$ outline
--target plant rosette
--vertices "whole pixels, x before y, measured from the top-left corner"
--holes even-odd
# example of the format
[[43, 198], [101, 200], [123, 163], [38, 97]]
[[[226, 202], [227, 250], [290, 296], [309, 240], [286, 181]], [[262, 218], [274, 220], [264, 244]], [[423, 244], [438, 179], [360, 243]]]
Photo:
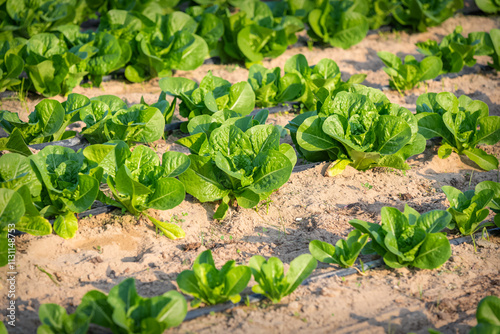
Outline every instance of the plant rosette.
[[445, 233], [440, 233], [441, 230], [448, 226], [452, 218], [451, 214], [443, 210], [435, 210], [420, 214], [415, 210], [406, 205], [403, 213], [393, 207], [383, 207], [381, 211], [381, 225], [354, 219], [349, 222], [355, 229], [370, 236], [371, 240], [365, 247], [364, 253], [376, 253], [383, 257], [385, 264], [392, 268], [399, 268], [409, 266], [424, 269], [434, 269], [439, 267], [451, 257], [451, 247]]
[[324, 89], [322, 101], [318, 103], [318, 111], [303, 113], [292, 120], [287, 128], [294, 134], [298, 149], [300, 155], [310, 161], [317, 161], [334, 160], [328, 170], [328, 176], [334, 176], [340, 174], [349, 165], [359, 170], [365, 170], [376, 167], [389, 167], [405, 170], [410, 169], [406, 161], [409, 157], [424, 151], [426, 142], [423, 136], [418, 133], [417, 119], [410, 111], [395, 104], [391, 104], [383, 93], [378, 90], [359, 85], [353, 85], [349, 92], [329, 93]]
[[279, 188], [288, 181], [297, 158], [292, 147], [287, 144], [280, 144], [280, 132], [274, 125], [255, 125], [244, 132], [235, 125], [224, 125], [213, 130], [208, 139], [205, 133], [199, 133], [199, 140], [189, 148], [198, 153], [189, 155], [191, 163], [187, 171], [179, 176], [179, 180], [185, 185], [186, 191], [202, 202], [222, 201], [214, 215], [214, 219], [224, 219], [229, 208], [230, 202], [236, 200], [239, 205], [244, 208], [253, 208], [261, 201], [267, 199], [273, 191]]
[[240, 293], [247, 287], [252, 275], [250, 268], [246, 266], [236, 266], [234, 260], [230, 260], [223, 265], [221, 269], [217, 270], [210, 249], [199, 254], [194, 262], [191, 270], [185, 270], [178, 275], [176, 280], [181, 292], [191, 295], [195, 298], [191, 303], [191, 307], [198, 307], [202, 302], [208, 305], [214, 305], [230, 301], [236, 304], [241, 300]]
[[115, 141], [104, 144], [91, 145], [85, 148], [83, 153], [90, 163], [92, 168], [101, 168], [107, 176], [106, 180], [113, 196], [113, 199], [100, 192], [99, 199], [103, 202], [121, 208], [135, 216], [144, 215], [166, 236], [171, 239], [185, 238], [185, 232], [176, 224], [164, 222], [156, 219], [147, 213], [147, 209], [168, 210], [180, 204], [185, 198], [185, 187], [176, 177], [185, 172], [191, 163], [189, 158], [183, 153], [170, 151], [163, 154], [161, 164], [158, 156], [153, 150], [145, 146], [137, 146], [132, 153], [123, 141]]
[[488, 154], [483, 150], [477, 147], [480, 144], [493, 145], [500, 141], [500, 116], [489, 116], [489, 108], [484, 102], [471, 99], [464, 95], [457, 99], [452, 93], [443, 92], [441, 93], [428, 93], [420, 95], [417, 100], [417, 106], [418, 132], [428, 139], [435, 137], [441, 137], [443, 142], [438, 151], [438, 156], [443, 159], [449, 157], [451, 153], [455, 152], [460, 155], [464, 154], [481, 168], [487, 171], [497, 169], [499, 165], [498, 160], [494, 155]]

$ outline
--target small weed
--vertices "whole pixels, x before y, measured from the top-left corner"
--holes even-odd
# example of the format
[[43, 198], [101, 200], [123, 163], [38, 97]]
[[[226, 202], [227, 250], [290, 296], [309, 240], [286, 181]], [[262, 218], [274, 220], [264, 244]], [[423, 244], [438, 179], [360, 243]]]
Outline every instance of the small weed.
[[51, 274], [41, 267], [37, 265], [35, 265], [36, 268], [47, 275], [56, 286], [59, 286], [59, 284], [52, 274]]
[[373, 186], [368, 182], [364, 183], [365, 184], [361, 183], [361, 185], [365, 188], [369, 190], [373, 188]]
[[97, 245], [99, 246], [95, 246], [94, 249], [99, 253], [97, 254], [102, 254], [103, 250], [101, 246]]

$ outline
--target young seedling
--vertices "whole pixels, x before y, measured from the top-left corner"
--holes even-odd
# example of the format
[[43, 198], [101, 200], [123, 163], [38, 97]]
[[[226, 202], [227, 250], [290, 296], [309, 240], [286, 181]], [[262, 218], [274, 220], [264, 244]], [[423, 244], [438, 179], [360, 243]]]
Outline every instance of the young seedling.
[[199, 255], [194, 262], [191, 270], [185, 270], [178, 275], [176, 280], [181, 292], [191, 295], [195, 298], [191, 303], [191, 307], [198, 307], [202, 302], [208, 305], [213, 305], [225, 302], [229, 300], [235, 303], [240, 302], [241, 298], [240, 294], [246, 287], [251, 278], [251, 271], [249, 267], [245, 266], [236, 266], [234, 260], [226, 262], [220, 270], [216, 269], [212, 254], [210, 250], [206, 250]]
[[292, 293], [314, 270], [317, 266], [317, 261], [309, 254], [303, 254], [291, 261], [289, 269], [285, 277], [283, 265], [280, 259], [273, 257], [266, 261], [264, 257], [257, 255], [253, 256], [250, 260], [249, 265], [255, 280], [258, 284], [252, 287], [253, 292], [264, 295], [274, 303], [279, 303], [282, 298]]
[[475, 233], [484, 227], [493, 226], [495, 225], [492, 223], [482, 223], [489, 214], [489, 210], [486, 208], [494, 196], [495, 192], [490, 189], [484, 189], [477, 192], [477, 193], [473, 190], [468, 190], [463, 193], [459, 190], [451, 186], [443, 186], [442, 188], [451, 206], [446, 210], [450, 212], [453, 218], [449, 227], [450, 229], [457, 228], [462, 235], [471, 236], [474, 246], [474, 250], [477, 251], [475, 241], [473, 234]]
[[355, 230], [350, 232], [346, 240], [342, 239], [337, 242], [335, 246], [319, 240], [314, 240], [310, 242], [309, 247], [310, 252], [318, 261], [326, 263], [333, 263], [345, 268], [352, 267], [361, 251], [368, 241], [369, 236], [368, 234], [364, 234], [358, 230]]

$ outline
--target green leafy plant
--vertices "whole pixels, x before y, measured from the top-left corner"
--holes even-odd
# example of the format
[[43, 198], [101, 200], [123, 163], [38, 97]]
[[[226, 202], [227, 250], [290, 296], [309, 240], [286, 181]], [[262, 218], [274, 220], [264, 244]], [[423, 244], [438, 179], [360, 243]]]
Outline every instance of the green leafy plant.
[[140, 13], [123, 10], [112, 10], [107, 13], [105, 20], [101, 21], [99, 30], [111, 33], [119, 40], [132, 45], [132, 55], [125, 68], [125, 77], [131, 82], [141, 82], [154, 77], [163, 77], [172, 74], [172, 69], [185, 70], [192, 70], [200, 66], [208, 55], [208, 46], [203, 38], [195, 34], [198, 26], [197, 21], [187, 14], [179, 11], [163, 15], [141, 15]]
[[38, 180], [42, 186], [40, 196], [34, 198], [35, 207], [40, 208], [40, 212], [45, 218], [56, 217], [53, 225], [54, 231], [60, 236], [66, 239], [73, 238], [78, 228], [78, 220], [75, 214], [83, 212], [89, 208], [93, 204], [97, 197], [102, 176], [102, 168], [97, 168], [91, 171], [81, 151], [76, 153], [70, 148], [58, 146], [47, 146], [36, 154], [30, 157], [32, 167]]
[[495, 195], [493, 190], [486, 188], [476, 193], [474, 190], [468, 190], [463, 193], [459, 190], [451, 186], [443, 186], [442, 188], [451, 206], [446, 210], [450, 212], [453, 218], [449, 226], [450, 229], [457, 228], [462, 235], [471, 236], [474, 244], [474, 248], [476, 248], [475, 241], [473, 235], [475, 233], [484, 227], [493, 226], [495, 225], [492, 223], [487, 223], [481, 224], [489, 214], [489, 210], [486, 208]]
[[253, 64], [249, 70], [248, 81], [255, 93], [256, 102], [256, 106], [261, 107], [269, 107], [274, 106], [280, 103], [296, 100], [300, 95], [303, 89], [301, 78], [295, 73], [288, 73], [281, 77], [281, 70], [278, 66], [273, 69], [267, 69], [263, 66], [259, 64]]
[[259, 255], [255, 255], [250, 259], [249, 264], [257, 285], [252, 286], [252, 292], [264, 295], [274, 303], [279, 303], [283, 297], [290, 295], [317, 267], [317, 262], [311, 254], [302, 254], [290, 262], [290, 266], [286, 275], [284, 273], [284, 269], [283, 264], [279, 258], [272, 257], [267, 260], [263, 257]]
[[180, 325], [187, 314], [187, 304], [183, 296], [176, 291], [169, 291], [162, 295], [149, 298], [141, 297], [136, 290], [134, 278], [128, 278], [112, 288], [107, 295], [97, 290], [91, 290], [84, 295], [74, 314], [67, 315], [66, 310], [57, 304], [44, 304], [40, 306], [39, 315], [42, 325], [38, 329], [38, 333], [86, 333], [90, 323], [110, 329], [114, 333], [142, 333], [161, 334], [167, 329]]
[[19, 49], [23, 48], [25, 41], [18, 39], [12, 41], [0, 41], [0, 93], [8, 89], [12, 90], [15, 86], [21, 83], [19, 77], [23, 71], [24, 67], [24, 61], [22, 57], [18, 54], [20, 50]]
[[47, 142], [57, 141], [73, 137], [76, 133], [73, 131], [66, 131], [67, 126], [75, 122], [80, 120], [80, 114], [82, 110], [90, 107], [90, 100], [83, 95], [74, 93], [69, 95], [66, 101], [61, 104], [57, 101], [49, 99], [44, 99], [35, 106], [35, 110], [28, 116], [29, 120], [27, 123], [20, 120], [18, 114], [6, 111], [0, 111], [0, 125], [7, 133], [12, 134], [16, 128], [20, 131], [25, 142], [29, 144], [35, 144]]
[[[30, 159], [22, 155], [14, 153], [8, 153], [0, 156], [0, 189], [2, 192], [1, 200], [3, 208], [2, 218], [0, 218], [0, 233], [3, 233], [2, 238], [6, 237], [7, 232], [12, 233], [15, 226], [16, 230], [34, 235], [46, 235], [52, 233], [52, 227], [48, 220], [41, 216], [39, 209], [34, 206], [33, 202], [33, 198], [39, 198], [42, 187], [30, 165]], [[3, 238], [0, 254], [7, 256], [7, 244]], [[1, 258], [0, 265], [7, 263], [6, 258]]]
[[159, 83], [160, 87], [165, 94], [179, 98], [182, 102], [179, 106], [179, 112], [181, 116], [186, 117], [190, 119], [199, 115], [210, 115], [220, 110], [228, 109], [244, 116], [249, 114], [254, 108], [255, 104], [255, 95], [249, 83], [245, 82], [240, 82], [233, 85], [221, 78], [212, 75], [211, 70], [202, 80], [199, 86], [193, 81], [185, 78], [175, 77], [162, 78]]
[[451, 255], [451, 247], [445, 233], [438, 233], [449, 224], [452, 218], [451, 214], [442, 210], [433, 210], [420, 215], [418, 212], [406, 205], [403, 213], [392, 207], [383, 207], [381, 211], [381, 225], [354, 219], [349, 222], [353, 227], [363, 233], [370, 234], [371, 242], [366, 247], [367, 251], [376, 253], [383, 257], [385, 264], [392, 268], [399, 268], [409, 266], [424, 269], [431, 269], [438, 268], [448, 260]]
[[90, 323], [90, 318], [83, 313], [77, 312], [68, 315], [66, 310], [62, 306], [55, 304], [42, 304], [40, 307], [38, 312], [40, 320], [43, 324], [37, 328], [37, 334], [54, 334], [58, 333], [63, 334], [83, 334], [87, 333]]
[[223, 52], [222, 56], [245, 61], [248, 67], [255, 63], [259, 63], [266, 57], [277, 57], [285, 52], [288, 46], [296, 43], [298, 39], [295, 33], [304, 29], [304, 26], [301, 20], [293, 16], [289, 16], [275, 17], [272, 10], [266, 3], [259, 1], [246, 1], [242, 3], [242, 10], [232, 15], [226, 14], [224, 18]]
[[369, 236], [368, 234], [364, 234], [358, 230], [351, 231], [346, 240], [342, 239], [337, 242], [335, 246], [319, 240], [314, 240], [309, 243], [309, 251], [318, 261], [326, 263], [333, 263], [345, 268], [351, 267], [355, 262], [361, 251], [368, 241]]
[[441, 73], [456, 73], [461, 71], [465, 65], [472, 67], [476, 62], [475, 55], [490, 54], [492, 50], [483, 51], [485, 47], [483, 41], [486, 37], [484, 32], [474, 33], [469, 34], [467, 38], [460, 34], [463, 30], [461, 26], [457, 26], [454, 31], [454, 32], [444, 37], [439, 44], [435, 40], [430, 40], [416, 44], [419, 52], [427, 56], [435, 56], [440, 58], [443, 64]]
[[464, 154], [484, 170], [498, 169], [498, 159], [493, 155], [488, 154], [476, 146], [480, 144], [493, 145], [500, 140], [500, 116], [489, 116], [488, 106], [482, 101], [475, 101], [464, 95], [457, 99], [452, 93], [444, 92], [438, 94], [434, 93], [421, 94], [417, 100], [417, 115], [419, 132], [427, 139], [440, 136], [444, 141], [438, 151], [438, 156], [443, 159], [448, 157], [453, 151], [460, 155]]
[[246, 266], [236, 266], [234, 260], [226, 262], [220, 270], [216, 269], [212, 254], [210, 250], [206, 250], [198, 255], [192, 266], [192, 270], [185, 270], [178, 275], [176, 280], [181, 292], [191, 295], [195, 298], [190, 305], [197, 308], [202, 302], [208, 305], [213, 305], [225, 302], [229, 300], [234, 303], [238, 303], [241, 299], [240, 293], [246, 288], [252, 274], [250, 268]]
[[494, 213], [496, 213], [494, 220], [495, 225], [500, 228], [500, 183], [492, 181], [483, 181], [476, 186], [475, 191], [478, 193], [486, 189], [491, 189], [494, 193], [493, 197], [488, 206]]
[[59, 26], [70, 23], [81, 24], [91, 13], [86, 5], [86, 1], [78, 0], [46, 1], [37, 1], [33, 2], [27, 1], [22, 1], [8, 0], [1, 3], [6, 5], [0, 8], [0, 13], [3, 21], [0, 25], [0, 29], [16, 36], [27, 38], [37, 34], [57, 28]]
[[188, 145], [185, 141], [179, 143], [189, 147], [191, 151], [196, 153], [189, 156], [191, 164], [188, 170], [179, 176], [179, 180], [183, 182], [188, 192], [202, 202], [223, 200], [214, 215], [214, 219], [224, 219], [230, 204], [235, 198], [240, 206], [246, 208], [255, 207], [259, 202], [268, 198], [273, 191], [281, 187], [289, 178], [297, 159], [293, 148], [287, 144], [279, 144], [280, 136], [279, 130], [274, 125], [258, 125], [251, 127], [244, 132], [235, 125], [224, 125], [213, 130], [208, 139], [206, 133], [202, 132], [196, 135], [197, 139]]
[[[300, 96], [295, 100], [303, 103], [307, 110], [315, 110], [318, 99], [318, 95], [324, 94], [325, 91], [332, 92], [337, 92], [347, 90], [355, 84], [363, 82], [367, 74], [356, 74], [350, 77], [347, 82], [342, 81], [339, 66], [332, 60], [327, 58], [320, 60], [315, 66], [309, 66], [308, 62], [304, 55], [299, 54], [291, 57], [286, 61], [284, 68], [285, 76], [289, 74], [296, 74], [301, 78], [302, 85]], [[324, 88], [322, 93], [320, 88]]]
[[369, 24], [365, 16], [355, 10], [356, 5], [351, 1], [320, 1], [321, 5], [317, 8], [311, 11], [308, 16], [308, 22], [311, 29], [307, 30], [309, 35], [313, 40], [329, 44], [335, 47], [339, 47], [346, 49], [362, 41], [368, 32]]
[[83, 155], [91, 162], [91, 167], [100, 168], [107, 174], [107, 182], [114, 199], [101, 194], [99, 200], [126, 210], [135, 216], [144, 215], [165, 235], [171, 239], [183, 238], [186, 234], [178, 225], [157, 220], [147, 213], [147, 209], [168, 210], [180, 204], [185, 199], [185, 190], [183, 184], [175, 178], [184, 172], [190, 166], [190, 161], [187, 156], [179, 152], [169, 151], [163, 154], [162, 163], [156, 153], [147, 146], [137, 146], [131, 154], [125, 142], [115, 141], [105, 144], [88, 146], [83, 151]]
[[[165, 126], [165, 119], [160, 110], [157, 108], [143, 104], [137, 104], [127, 108], [120, 109], [113, 113], [109, 112], [100, 122], [104, 123], [94, 128], [98, 132], [103, 125], [105, 136], [107, 140], [122, 140], [129, 143], [134, 142], [149, 143], [158, 140], [162, 137]], [[94, 132], [86, 131], [87, 137], [94, 138], [98, 134]]]
[[426, 57], [420, 62], [417, 61], [414, 56], [408, 55], [405, 57], [404, 62], [398, 57], [390, 52], [380, 51], [377, 54], [387, 67], [383, 68], [390, 78], [390, 86], [400, 91], [411, 89], [416, 86], [419, 82], [436, 78], [441, 73], [443, 66], [443, 62], [439, 57], [431, 56]]
[[398, 23], [404, 26], [410, 26], [414, 29], [422, 32], [427, 30], [427, 27], [437, 26], [449, 18], [459, 9], [463, 8], [463, 0], [403, 0], [398, 2], [398, 6], [392, 11], [393, 16]]
[[349, 165], [359, 170], [365, 170], [376, 167], [389, 167], [406, 170], [410, 168], [405, 161], [411, 156], [422, 152], [425, 148], [425, 138], [418, 133], [417, 121], [415, 117], [410, 111], [395, 104], [391, 104], [383, 93], [377, 90], [359, 85], [355, 85], [347, 92], [331, 93], [325, 92], [322, 104], [318, 103], [318, 111], [304, 113], [296, 117], [287, 127], [293, 134], [300, 154], [308, 160], [313, 161], [335, 160], [329, 169], [329, 175], [333, 176], [339, 174]]
[[500, 298], [492, 295], [483, 298], [478, 304], [476, 313], [476, 317], [478, 324], [470, 330], [470, 334], [494, 334], [500, 332]]
[[269, 114], [269, 110], [265, 109], [260, 111], [254, 116], [243, 116], [227, 109], [225, 110], [216, 112], [211, 115], [202, 115], [196, 116], [189, 121], [186, 127], [190, 136], [184, 137], [177, 140], [176, 143], [184, 146], [190, 149], [191, 153], [198, 154], [203, 146], [207, 144], [206, 141], [214, 130], [222, 126], [234, 125], [242, 131], [245, 132], [252, 127], [258, 125], [264, 125]]
[[97, 50], [90, 46], [85, 46], [68, 49], [64, 41], [60, 40], [55, 34], [49, 33], [42, 33], [33, 36], [26, 45], [27, 56], [25, 69], [32, 83], [35, 90], [47, 97], [69, 93], [83, 78], [88, 73], [92, 73], [91, 65], [93, 60], [88, 60], [95, 54]]

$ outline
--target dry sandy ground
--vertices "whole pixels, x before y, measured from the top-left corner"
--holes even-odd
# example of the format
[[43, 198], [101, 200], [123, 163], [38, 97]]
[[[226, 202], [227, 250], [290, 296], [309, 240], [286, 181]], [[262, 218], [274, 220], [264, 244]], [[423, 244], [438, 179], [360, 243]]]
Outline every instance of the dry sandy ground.
[[[300, 254], [307, 253], [309, 240], [318, 239], [333, 243], [347, 235], [351, 228], [347, 221], [356, 218], [374, 222], [379, 221], [381, 206], [394, 206], [402, 210], [405, 203], [422, 212], [434, 209], [445, 209], [448, 204], [440, 188], [447, 184], [465, 190], [484, 180], [500, 181], [498, 171], [482, 172], [455, 154], [443, 161], [437, 157], [437, 147], [429, 143], [425, 152], [410, 159], [411, 170], [404, 172], [384, 168], [361, 173], [351, 168], [337, 178], [324, 178], [325, 163], [294, 173], [288, 182], [272, 196], [268, 209], [264, 204], [257, 210], [231, 208], [227, 219], [220, 223], [211, 220], [216, 203], [201, 204], [188, 195], [185, 201], [173, 210], [151, 212], [157, 219], [177, 221], [187, 233], [186, 239], [174, 242], [157, 236], [149, 223], [118, 212], [80, 219], [80, 231], [73, 240], [64, 240], [55, 235], [40, 237], [24, 235], [17, 239], [18, 252], [17, 263], [18, 323], [12, 333], [34, 333], [38, 324], [37, 311], [41, 303], [59, 303], [72, 312], [86, 291], [97, 289], [107, 292], [116, 284], [128, 277], [136, 277], [139, 293], [145, 296], [157, 295], [176, 288], [175, 277], [183, 270], [188, 269], [198, 253], [210, 247], [218, 267], [231, 258], [245, 265], [252, 255], [276, 256], [287, 263]], [[344, 279], [330, 278], [301, 287], [278, 305], [263, 303], [189, 321], [170, 332], [225, 333], [333, 333], [426, 333], [428, 328], [436, 328], [445, 333], [466, 333], [475, 323], [474, 313], [478, 300], [487, 295], [499, 295], [500, 238], [492, 236], [489, 242], [483, 241], [476, 254], [470, 243], [454, 246], [452, 258], [440, 269], [429, 271], [380, 268]], [[432, 38], [439, 39], [452, 32], [456, 25], [463, 25], [464, 33], [500, 27], [499, 17], [458, 16], [425, 33], [410, 35], [403, 33], [372, 33], [361, 43], [348, 50], [296, 46], [278, 58], [264, 62], [265, 67], [282, 66], [290, 56], [303, 52], [311, 65], [326, 57], [334, 59], [347, 77], [356, 73], [367, 73], [366, 85], [382, 89], [392, 101], [414, 111], [416, 98], [426, 91], [438, 92], [449, 91], [487, 102], [491, 115], [500, 115], [499, 75], [492, 71], [483, 71], [488, 59], [482, 57], [474, 67], [465, 69], [460, 73], [439, 78], [400, 96], [397, 92], [388, 90], [388, 79], [375, 52], [384, 50], [404, 55], [417, 53], [414, 43]], [[118, 81], [104, 82], [101, 88], [78, 88], [74, 91], [91, 96], [114, 94], [126, 99], [130, 103], [138, 103], [142, 95], [147, 102], [154, 102], [159, 94], [158, 79], [142, 84], [128, 84]], [[205, 65], [194, 71], [175, 74], [200, 81], [208, 70], [232, 82], [246, 80], [248, 71], [236, 65]], [[30, 96], [23, 104], [16, 98], [4, 99], [0, 108], [20, 112], [22, 118], [27, 118], [27, 110], [32, 110], [40, 98]], [[166, 140], [156, 143], [159, 153], [167, 149], [180, 150], [174, 134]], [[269, 122], [284, 125], [291, 119], [292, 115], [272, 115]], [[5, 274], [1, 274], [1, 305], [6, 305]], [[500, 158], [500, 143], [486, 150]], [[320, 264], [315, 274], [335, 267]], [[40, 268], [51, 274], [56, 281], [51, 280]], [[0, 320], [5, 320], [3, 311]]]

